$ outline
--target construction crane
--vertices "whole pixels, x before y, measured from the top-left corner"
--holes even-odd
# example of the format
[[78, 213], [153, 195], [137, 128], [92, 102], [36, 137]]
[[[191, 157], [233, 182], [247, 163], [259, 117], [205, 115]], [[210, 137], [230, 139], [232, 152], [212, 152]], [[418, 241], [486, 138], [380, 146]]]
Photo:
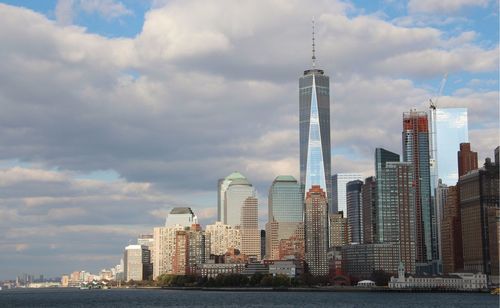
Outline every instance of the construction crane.
[[438, 92], [437, 95], [434, 100], [431, 98], [429, 99], [430, 105], [430, 109], [435, 110], [437, 107], [437, 103], [439, 99], [442, 94], [444, 87], [447, 81], [448, 73], [445, 73], [442, 80], [441, 81], [440, 87]]

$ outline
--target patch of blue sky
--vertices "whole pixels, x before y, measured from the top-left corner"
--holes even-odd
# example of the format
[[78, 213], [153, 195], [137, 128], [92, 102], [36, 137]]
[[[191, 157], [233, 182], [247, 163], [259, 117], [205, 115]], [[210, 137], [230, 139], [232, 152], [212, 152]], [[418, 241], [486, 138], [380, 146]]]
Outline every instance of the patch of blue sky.
[[89, 173], [83, 174], [79, 174], [74, 178], [79, 179], [85, 179], [96, 180], [106, 182], [112, 182], [116, 181], [120, 179], [120, 175], [114, 170], [109, 169], [107, 170], [99, 170], [93, 171]]
[[5, 160], [0, 160], [0, 169], [8, 169], [16, 167], [29, 168], [33, 165], [32, 164], [28, 162], [24, 162], [17, 159], [7, 159]]
[[[103, 16], [97, 12], [86, 12], [79, 4], [78, 0], [75, 0], [73, 4], [73, 24], [79, 26], [83, 27], [90, 33], [94, 33], [108, 38], [127, 37], [134, 37], [141, 32], [144, 21], [144, 15], [151, 7], [151, 1], [143, 0], [123, 0], [119, 1], [130, 13], [124, 14], [120, 16], [110, 17]], [[0, 0], [0, 2], [15, 6], [21, 6], [42, 14], [52, 20], [56, 20], [55, 12], [58, 0]]]

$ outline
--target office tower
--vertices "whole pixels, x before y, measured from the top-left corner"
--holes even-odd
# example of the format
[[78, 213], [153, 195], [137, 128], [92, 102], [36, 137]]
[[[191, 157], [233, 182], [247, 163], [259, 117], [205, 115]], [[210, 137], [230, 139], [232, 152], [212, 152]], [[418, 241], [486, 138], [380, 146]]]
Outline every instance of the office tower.
[[304, 188], [303, 193], [307, 194], [313, 185], [319, 185], [325, 192], [327, 200], [332, 197], [331, 176], [331, 158], [330, 135], [330, 109], [329, 86], [329, 77], [325, 75], [323, 70], [317, 69], [315, 65], [314, 34], [313, 36], [313, 45], [312, 68], [304, 71], [303, 75], [299, 80], [299, 121], [300, 157], [300, 183]]
[[342, 211], [336, 213], [329, 213], [329, 220], [330, 230], [329, 234], [330, 240], [330, 247], [337, 247], [341, 246], [348, 245], [350, 240], [348, 224], [347, 218], [344, 217]]
[[184, 227], [189, 227], [193, 224], [197, 224], [198, 222], [196, 215], [193, 212], [190, 207], [175, 207], [177, 208], [173, 208], [167, 216], [165, 226], [168, 227], [172, 227], [176, 225], [180, 225]]
[[363, 234], [362, 215], [362, 211], [361, 207], [362, 199], [361, 193], [363, 184], [363, 182], [359, 180], [347, 182], [346, 189], [347, 211], [347, 216], [349, 229], [350, 239], [350, 243], [363, 243]]
[[215, 224], [206, 226], [206, 233], [210, 235], [210, 253], [214, 255], [223, 255], [230, 249], [234, 249], [241, 250], [241, 237], [240, 230], [233, 227], [229, 225], [224, 224], [218, 220]]
[[297, 234], [297, 228], [303, 228], [303, 200], [300, 185], [294, 177], [290, 176], [278, 176], [273, 182], [269, 190], [268, 199], [268, 222], [266, 225], [266, 245], [267, 259], [274, 260], [279, 260], [279, 249], [280, 241], [289, 239]]
[[461, 226], [461, 218], [458, 186], [448, 186], [446, 201], [444, 204], [443, 211], [443, 219], [441, 224], [442, 250], [442, 254], [443, 272], [446, 274], [461, 271], [463, 268], [462, 233]]
[[257, 198], [253, 197], [247, 197], [243, 203], [243, 206], [241, 210], [241, 220], [240, 224], [241, 232], [241, 253], [249, 257], [254, 257], [258, 260], [262, 259], [261, 258], [260, 241], [260, 230], [258, 226], [258, 203]]
[[376, 233], [376, 180], [373, 176], [365, 179], [364, 185], [362, 187], [362, 211], [361, 218], [362, 216], [363, 236], [363, 242], [368, 244], [369, 243], [374, 243], [374, 237]]
[[224, 194], [224, 203], [223, 210], [224, 208], [223, 219], [224, 217], [223, 223], [234, 226], [238, 226], [241, 222], [242, 208], [246, 199], [250, 197], [255, 197], [256, 193], [251, 183], [245, 178], [237, 178], [230, 181]]
[[457, 153], [458, 167], [458, 173], [459, 177], [463, 176], [470, 171], [478, 169], [478, 159], [477, 152], [472, 151], [471, 148], [470, 143], [460, 143], [460, 149]]
[[474, 272], [481, 272], [492, 276], [492, 278], [498, 279], [498, 272], [492, 272], [492, 254], [498, 254], [498, 248], [490, 247], [490, 236], [488, 225], [489, 220], [494, 221], [494, 217], [490, 218], [488, 217], [496, 215], [494, 210], [499, 208], [499, 169], [498, 160], [492, 163], [491, 159], [487, 158], [483, 167], [477, 170], [472, 171], [460, 177], [458, 184], [459, 186], [462, 229], [464, 270]]
[[437, 272], [437, 268], [433, 268], [432, 260], [438, 257], [437, 237], [432, 233], [435, 228], [433, 225], [435, 213], [431, 203], [431, 189], [430, 166], [428, 120], [426, 112], [412, 111], [403, 113], [403, 130], [402, 134], [403, 144], [403, 161], [412, 163], [413, 169], [413, 180], [415, 189], [416, 233], [416, 250], [417, 272]]
[[[392, 197], [389, 198], [390, 206], [396, 207], [396, 219], [393, 221], [386, 221], [387, 224], [394, 224], [396, 227], [396, 240], [399, 244], [399, 261], [403, 263], [407, 273], [415, 273], [416, 269], [415, 258], [416, 258], [415, 235], [415, 199], [413, 183], [414, 178], [412, 164], [403, 162], [387, 162], [385, 173], [387, 186], [392, 192]], [[387, 229], [391, 230], [394, 228], [390, 227]]]
[[245, 178], [242, 174], [237, 171], [235, 171], [223, 179], [219, 179], [218, 184], [218, 218], [217, 220], [221, 222], [226, 222], [225, 209], [224, 210], [225, 198], [225, 193], [231, 182], [236, 179], [245, 179]]
[[175, 253], [176, 241], [176, 232], [181, 231], [185, 229], [185, 227], [180, 225], [176, 225], [171, 227], [155, 227], [153, 230], [154, 243], [153, 258], [153, 278], [156, 280], [159, 275], [164, 274], [173, 274], [173, 261]]
[[327, 195], [321, 188], [319, 185], [313, 185], [306, 195], [305, 202], [305, 237], [306, 241], [305, 250], [305, 260], [308, 264], [310, 273], [316, 276], [327, 275], [329, 270], [327, 258], [328, 240], [328, 222]]
[[376, 188], [376, 193], [377, 197], [376, 204], [376, 228], [375, 241], [380, 243], [397, 241], [399, 237], [398, 230], [398, 216], [397, 212], [398, 208], [398, 200], [393, 193], [393, 189], [395, 189], [395, 181], [394, 174], [387, 174], [387, 164], [390, 162], [399, 162], [400, 158], [398, 154], [389, 151], [382, 148], [376, 148], [375, 153]]
[[[497, 285], [499, 284], [499, 269], [500, 265], [499, 256], [500, 253], [499, 248], [500, 224], [500, 209], [490, 207], [487, 211], [487, 217], [489, 240], [489, 255], [491, 267], [491, 275], [490, 277], [492, 282]], [[498, 162], [498, 156], [497, 159]]]
[[129, 245], [125, 248], [124, 255], [124, 265], [125, 281], [129, 281], [132, 280], [136, 281], [147, 280], [151, 274], [150, 271], [151, 270], [150, 253], [146, 246], [138, 245]]
[[457, 164], [457, 158], [456, 153], [461, 143], [468, 142], [468, 137], [467, 108], [437, 108], [436, 113], [437, 167], [437, 172], [436, 177], [440, 178], [445, 185], [455, 185], [458, 180], [458, 176], [456, 168]]
[[362, 180], [362, 175], [358, 173], [337, 173], [332, 176], [332, 194], [331, 201], [332, 203], [329, 208], [329, 212], [334, 213], [341, 211], [345, 214], [347, 213], [346, 196], [346, 184], [351, 181], [358, 180]]

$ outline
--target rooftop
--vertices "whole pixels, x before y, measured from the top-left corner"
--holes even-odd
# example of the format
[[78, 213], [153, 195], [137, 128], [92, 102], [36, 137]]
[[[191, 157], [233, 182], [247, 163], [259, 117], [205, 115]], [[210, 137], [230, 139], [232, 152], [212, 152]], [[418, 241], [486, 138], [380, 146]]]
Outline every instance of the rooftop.
[[190, 214], [194, 215], [193, 211], [188, 207], [175, 207], [177, 208], [173, 208], [170, 212], [170, 214]]

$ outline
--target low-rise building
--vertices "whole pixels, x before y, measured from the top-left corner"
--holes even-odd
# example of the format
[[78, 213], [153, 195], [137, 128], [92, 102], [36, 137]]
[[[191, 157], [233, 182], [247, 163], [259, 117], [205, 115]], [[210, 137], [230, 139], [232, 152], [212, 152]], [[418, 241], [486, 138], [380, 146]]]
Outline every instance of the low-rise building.
[[274, 276], [279, 275], [285, 275], [291, 278], [297, 277], [303, 273], [304, 269], [304, 262], [299, 260], [268, 260], [264, 263], [268, 265], [268, 273]]
[[221, 274], [232, 274], [241, 273], [245, 268], [245, 264], [241, 264], [235, 263], [231, 264], [223, 263], [205, 263], [197, 265], [197, 274], [203, 277], [214, 278]]
[[485, 289], [488, 287], [487, 275], [480, 273], [453, 273], [443, 276], [410, 276], [406, 277], [404, 267], [401, 262], [398, 271], [398, 277], [391, 277], [389, 284], [389, 288], [394, 289], [422, 289], [458, 291], [477, 291]]
[[341, 259], [342, 271], [349, 276], [360, 280], [365, 279], [369, 279], [373, 271], [380, 270], [390, 273], [397, 273], [399, 261], [399, 245], [396, 243], [379, 243], [375, 244], [358, 244], [343, 246]]

